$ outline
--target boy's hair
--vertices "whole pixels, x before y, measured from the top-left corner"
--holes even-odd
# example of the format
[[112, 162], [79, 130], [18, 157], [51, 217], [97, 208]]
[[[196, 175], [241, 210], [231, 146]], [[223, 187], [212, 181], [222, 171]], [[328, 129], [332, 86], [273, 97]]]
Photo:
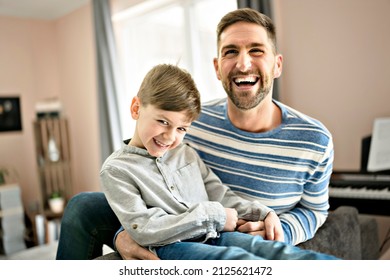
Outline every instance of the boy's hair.
[[273, 50], [276, 55], [276, 30], [274, 25], [271, 19], [267, 16], [253, 9], [249, 8], [241, 8], [228, 13], [221, 19], [217, 27], [217, 45], [219, 50], [220, 38], [221, 34], [226, 28], [235, 23], [240, 22], [254, 23], [264, 27], [271, 42]]
[[187, 111], [189, 120], [192, 121], [196, 119], [199, 115], [201, 107], [200, 94], [190, 74], [177, 66], [168, 64], [161, 64], [152, 68], [145, 76], [137, 95], [140, 99], [141, 103], [145, 106], [150, 104], [162, 110], [179, 112], [182, 111]]

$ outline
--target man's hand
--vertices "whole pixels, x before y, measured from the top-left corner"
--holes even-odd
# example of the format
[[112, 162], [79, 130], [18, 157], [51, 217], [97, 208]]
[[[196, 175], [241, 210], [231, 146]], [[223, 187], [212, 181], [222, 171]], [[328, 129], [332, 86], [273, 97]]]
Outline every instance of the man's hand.
[[284, 234], [282, 226], [279, 218], [275, 212], [269, 212], [264, 221], [266, 234], [266, 238], [264, 239], [271, 240], [280, 241], [284, 242]]
[[115, 241], [115, 245], [117, 250], [123, 259], [128, 260], [159, 260], [159, 258], [154, 254], [148, 250], [142, 247], [133, 240], [127, 232], [127, 231], [124, 230], [118, 234]]
[[265, 239], [266, 238], [264, 221], [258, 221], [254, 222], [248, 221], [241, 219], [239, 219], [237, 223], [237, 231], [245, 233], [252, 235], [259, 235], [261, 236]]
[[264, 221], [259, 221], [253, 222], [239, 219], [237, 225], [237, 231], [244, 232], [253, 235], [259, 235], [263, 237], [263, 238], [267, 240], [284, 241], [284, 233], [280, 221], [279, 217], [277, 216], [275, 212], [270, 212], [266, 217]]

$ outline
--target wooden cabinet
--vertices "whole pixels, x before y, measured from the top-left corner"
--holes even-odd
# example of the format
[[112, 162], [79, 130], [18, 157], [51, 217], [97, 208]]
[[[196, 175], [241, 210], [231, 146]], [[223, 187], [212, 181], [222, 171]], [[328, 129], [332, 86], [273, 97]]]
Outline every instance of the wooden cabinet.
[[33, 122], [34, 129], [38, 167], [41, 191], [41, 210], [46, 213], [49, 209], [48, 200], [54, 192], [59, 192], [67, 200], [71, 196], [72, 184], [71, 159], [70, 154], [70, 147], [68, 129], [68, 123], [65, 118], [53, 117], [44, 117]]

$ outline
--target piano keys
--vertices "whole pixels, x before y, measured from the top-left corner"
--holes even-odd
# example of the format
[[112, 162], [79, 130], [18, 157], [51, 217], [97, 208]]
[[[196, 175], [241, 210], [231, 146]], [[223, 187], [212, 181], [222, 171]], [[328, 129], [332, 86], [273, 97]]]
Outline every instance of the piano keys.
[[383, 215], [390, 215], [390, 175], [382, 174], [343, 172], [334, 172], [331, 177], [329, 188], [329, 199], [331, 210], [333, 210], [339, 206], [344, 205], [348, 205], [356, 207], [360, 213], [366, 214]]

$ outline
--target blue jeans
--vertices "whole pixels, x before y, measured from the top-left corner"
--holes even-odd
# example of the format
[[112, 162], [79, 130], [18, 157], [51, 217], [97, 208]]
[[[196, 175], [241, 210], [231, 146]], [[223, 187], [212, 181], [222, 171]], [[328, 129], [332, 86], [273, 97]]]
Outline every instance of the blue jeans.
[[[110, 207], [103, 193], [99, 192], [87, 192], [80, 193], [71, 198], [67, 205], [62, 218], [61, 227], [56, 259], [61, 260], [84, 260], [97, 258], [102, 255], [102, 248], [104, 243], [113, 249], [113, 238], [115, 234], [121, 226], [116, 216]], [[259, 252], [257, 258], [270, 259], [276, 259], [287, 258], [291, 259], [298, 258], [312, 259], [334, 257], [309, 251], [305, 251], [293, 246], [278, 242], [265, 241], [260, 237], [255, 238], [247, 234], [233, 233], [222, 233], [221, 238], [209, 240], [208, 244], [203, 244], [191, 242], [182, 242], [162, 247], [158, 249], [158, 254], [161, 254], [160, 258], [171, 259], [199, 259], [203, 260], [212, 259], [242, 259], [255, 257], [252, 250]], [[207, 250], [206, 254], [203, 250]]]
[[104, 243], [113, 249], [113, 238], [115, 234], [121, 226], [116, 216], [110, 207], [103, 193], [99, 192], [84, 192], [76, 195], [69, 200], [63, 215], [61, 223], [61, 228], [56, 258], [58, 260], [84, 260], [97, 258], [102, 255], [102, 248]]
[[207, 240], [207, 243], [189, 242], [180, 242], [160, 247], [156, 249], [157, 255], [164, 260], [332, 260], [339, 259], [333, 256], [299, 248], [285, 243], [265, 240], [260, 236], [252, 236], [248, 234], [237, 232], [223, 232], [219, 238]]

